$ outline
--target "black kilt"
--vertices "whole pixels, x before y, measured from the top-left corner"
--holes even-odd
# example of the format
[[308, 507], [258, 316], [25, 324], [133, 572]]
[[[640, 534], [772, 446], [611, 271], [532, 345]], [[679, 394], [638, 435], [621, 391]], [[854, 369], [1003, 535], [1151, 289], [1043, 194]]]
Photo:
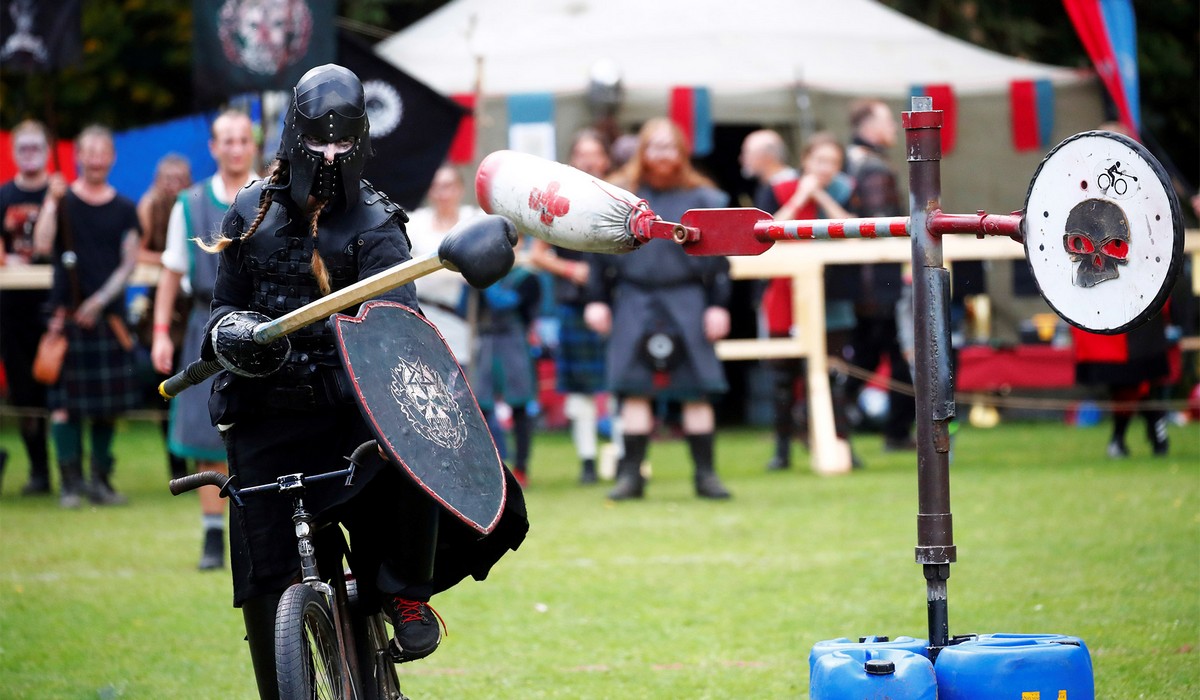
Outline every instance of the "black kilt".
[[111, 417], [140, 407], [142, 403], [141, 388], [135, 373], [133, 355], [122, 347], [109, 326], [107, 319], [102, 317], [92, 329], [84, 329], [73, 323], [66, 324], [68, 347], [59, 382], [48, 389], [47, 405], [50, 410], [66, 409], [73, 418]]
[[[611, 391], [623, 396], [642, 396], [685, 401], [699, 400], [728, 391], [723, 368], [716, 356], [714, 345], [704, 336], [703, 319], [707, 303], [704, 286], [697, 284], [650, 288], [624, 283], [617, 286], [613, 310], [612, 334], [609, 339], [608, 372]], [[644, 349], [647, 335], [657, 331], [666, 332], [673, 336], [680, 357], [672, 368], [659, 377]]]

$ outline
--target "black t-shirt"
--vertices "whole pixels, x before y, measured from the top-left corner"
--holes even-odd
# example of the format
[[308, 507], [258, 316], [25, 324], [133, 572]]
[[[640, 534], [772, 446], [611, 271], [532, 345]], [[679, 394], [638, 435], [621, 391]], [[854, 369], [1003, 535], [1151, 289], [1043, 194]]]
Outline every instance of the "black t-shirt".
[[0, 232], [5, 252], [23, 258], [24, 262], [31, 262], [33, 235], [33, 231], [47, 188], [46, 186], [33, 190], [24, 190], [17, 186], [15, 180], [0, 186]]
[[[122, 246], [126, 233], [130, 231], [140, 232], [135, 203], [119, 194], [107, 203], [97, 206], [86, 204], [73, 192], [68, 192], [60, 206], [60, 224], [55, 244], [54, 267], [54, 282], [51, 299], [55, 306], [74, 306], [70, 280], [61, 261], [61, 254], [64, 249], [63, 217], [70, 228], [70, 236], [77, 259], [76, 269], [80, 288], [80, 301], [86, 299], [104, 284], [121, 263]], [[106, 308], [106, 312], [119, 312], [123, 299], [117, 298]]]

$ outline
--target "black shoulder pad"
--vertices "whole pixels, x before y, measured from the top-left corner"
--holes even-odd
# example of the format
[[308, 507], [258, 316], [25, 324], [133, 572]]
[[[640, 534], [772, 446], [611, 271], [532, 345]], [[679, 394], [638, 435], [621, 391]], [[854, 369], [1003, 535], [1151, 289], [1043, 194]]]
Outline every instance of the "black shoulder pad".
[[373, 228], [383, 224], [388, 219], [394, 217], [402, 224], [408, 222], [408, 216], [400, 206], [389, 199], [386, 194], [376, 188], [364, 179], [361, 183], [360, 192], [360, 203], [371, 213], [367, 215], [367, 220], [374, 224], [368, 227]]
[[236, 192], [233, 207], [244, 221], [251, 222], [256, 218], [262, 194], [263, 180], [257, 180], [246, 185]]

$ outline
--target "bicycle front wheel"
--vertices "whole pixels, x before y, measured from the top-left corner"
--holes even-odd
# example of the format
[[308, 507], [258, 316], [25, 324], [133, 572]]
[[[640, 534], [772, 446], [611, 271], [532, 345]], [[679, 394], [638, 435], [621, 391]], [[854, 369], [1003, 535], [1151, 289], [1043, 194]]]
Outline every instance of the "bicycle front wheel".
[[276, 619], [276, 671], [281, 700], [351, 700], [345, 691], [348, 679], [347, 672], [338, 650], [338, 643], [327, 602], [323, 596], [308, 585], [296, 584], [286, 590], [278, 605]]

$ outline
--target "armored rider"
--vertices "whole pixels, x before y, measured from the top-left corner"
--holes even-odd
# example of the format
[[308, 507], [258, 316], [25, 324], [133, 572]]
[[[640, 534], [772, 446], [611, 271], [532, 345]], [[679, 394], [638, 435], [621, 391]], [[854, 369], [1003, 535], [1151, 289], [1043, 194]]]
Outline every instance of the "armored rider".
[[[271, 177], [242, 188], [222, 223], [222, 232], [210, 248], [221, 255], [203, 357], [217, 358], [226, 369], [215, 378], [209, 406], [212, 420], [224, 436], [230, 471], [242, 486], [266, 483], [283, 474], [340, 469], [349, 453], [373, 436], [353, 399], [349, 379], [338, 361], [334, 336], [326, 323], [316, 323], [268, 346], [256, 345], [246, 330], [411, 258], [405, 213], [360, 176], [372, 150], [362, 84], [352, 71], [330, 63], [310, 70], [297, 82]], [[435, 529], [421, 516], [433, 501], [381, 455], [359, 466], [353, 486], [311, 488], [305, 503], [321, 520], [341, 522], [350, 534], [359, 593], [379, 602], [392, 618], [396, 646], [405, 662], [433, 653], [442, 638], [438, 620], [428, 603], [432, 595], [471, 575], [480, 580], [503, 554], [519, 545], [528, 527], [521, 492], [509, 472], [507, 506], [493, 532], [482, 537], [442, 511]], [[273, 627], [277, 601], [300, 567], [292, 536], [291, 505], [281, 498], [256, 498], [235, 510], [229, 531], [235, 605], [242, 609], [261, 696], [275, 695]], [[419, 308], [411, 283], [378, 297]]]

